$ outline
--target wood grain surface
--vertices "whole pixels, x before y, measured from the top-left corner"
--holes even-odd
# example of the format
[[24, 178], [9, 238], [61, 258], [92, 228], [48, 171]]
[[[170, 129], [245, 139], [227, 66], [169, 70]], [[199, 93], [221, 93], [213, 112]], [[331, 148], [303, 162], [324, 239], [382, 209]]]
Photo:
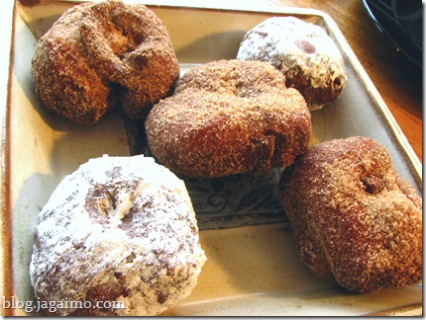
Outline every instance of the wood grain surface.
[[282, 6], [318, 9], [330, 15], [336, 23], [384, 100], [421, 162], [422, 160], [422, 93], [423, 85], [422, 70], [408, 62], [403, 55], [396, 50], [391, 43], [378, 29], [366, 11], [361, 0], [265, 0], [268, 5], [278, 5]]

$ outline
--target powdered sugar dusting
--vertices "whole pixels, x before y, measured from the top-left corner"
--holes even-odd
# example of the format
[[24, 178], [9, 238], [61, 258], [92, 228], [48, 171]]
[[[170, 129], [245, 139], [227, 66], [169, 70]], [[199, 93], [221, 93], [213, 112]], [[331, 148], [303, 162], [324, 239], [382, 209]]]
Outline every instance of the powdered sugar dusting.
[[[339, 50], [331, 37], [320, 27], [293, 17], [274, 17], [264, 21], [247, 32], [240, 46], [237, 56], [238, 60], [253, 60], [268, 61], [282, 72], [287, 77], [287, 84], [299, 89], [299, 81], [304, 82], [304, 86], [309, 86], [314, 89], [327, 89], [332, 91], [331, 100], [337, 96], [346, 84], [346, 76], [344, 70], [343, 60]], [[311, 110], [322, 108], [324, 101], [316, 101], [301, 90]]]
[[[198, 275], [206, 258], [199, 244], [198, 231], [194, 212], [183, 182], [165, 168], [155, 163], [153, 159], [142, 156], [130, 157], [104, 157], [91, 160], [61, 182], [38, 217], [35, 245], [30, 268], [32, 283], [39, 298], [44, 300], [69, 301], [121, 300], [125, 302], [126, 309], [103, 310], [103, 315], [155, 315], [189, 295], [196, 284]], [[61, 309], [60, 314], [73, 314], [82, 310]]]

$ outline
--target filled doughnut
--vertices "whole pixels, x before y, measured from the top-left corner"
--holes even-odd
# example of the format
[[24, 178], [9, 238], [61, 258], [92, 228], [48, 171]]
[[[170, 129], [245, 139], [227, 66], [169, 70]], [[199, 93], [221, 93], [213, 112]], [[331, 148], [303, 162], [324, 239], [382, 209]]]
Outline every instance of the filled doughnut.
[[144, 118], [152, 105], [169, 94], [179, 74], [179, 65], [167, 30], [154, 13], [143, 5], [127, 4], [117, 0], [108, 0], [77, 5], [66, 11], [40, 39], [36, 47], [32, 61], [32, 71], [36, 93], [43, 106], [74, 122], [85, 125], [91, 125], [97, 122], [108, 110], [118, 106], [123, 109], [125, 116], [132, 118]]
[[277, 68], [285, 75], [287, 86], [295, 88], [301, 92], [305, 99], [310, 110], [316, 110], [333, 101], [340, 95], [346, 84], [347, 79], [341, 54], [333, 40], [321, 27], [294, 17], [273, 17], [262, 22], [247, 32], [242, 41], [236, 59], [268, 61]]
[[292, 227], [301, 259], [314, 273], [323, 278], [333, 275], [339, 285], [351, 291], [364, 292], [377, 288], [396, 287], [419, 283], [422, 278], [422, 200], [417, 194], [413, 187], [400, 177], [393, 167], [389, 153], [383, 146], [371, 139], [357, 136], [344, 139], [331, 140], [311, 147], [297, 159], [295, 163], [284, 171], [279, 186], [279, 195]]
[[221, 60], [194, 67], [178, 80], [174, 94], [155, 105], [145, 121], [148, 144], [153, 155], [164, 165], [177, 174], [197, 178], [211, 178], [243, 173], [264, 173], [275, 167], [287, 166], [293, 163], [295, 157], [307, 148], [311, 134], [311, 120], [310, 113], [303, 98], [297, 90], [285, 87], [285, 77], [268, 62], [253, 61]]
[[[128, 157], [103, 157], [90, 160], [61, 182], [37, 217], [35, 240], [30, 267], [31, 282], [41, 306], [52, 303], [63, 306], [55, 311], [56, 315], [139, 316], [150, 316], [158, 314], [188, 296], [197, 283], [198, 276], [206, 259], [199, 242], [197, 223], [190, 199], [183, 182], [167, 169], [155, 163], [153, 158], [141, 156]], [[109, 303], [99, 305], [99, 301]]]

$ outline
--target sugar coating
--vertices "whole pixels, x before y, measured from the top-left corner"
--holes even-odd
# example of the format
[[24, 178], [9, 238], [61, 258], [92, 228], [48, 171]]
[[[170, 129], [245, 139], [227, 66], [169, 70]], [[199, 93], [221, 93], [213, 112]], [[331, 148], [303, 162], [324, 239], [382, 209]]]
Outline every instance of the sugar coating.
[[124, 309], [57, 309], [60, 315], [88, 314], [93, 315], [156, 315], [189, 295], [197, 283], [197, 279], [206, 258], [199, 242], [196, 220], [192, 205], [183, 182], [167, 169], [155, 163], [153, 159], [141, 155], [130, 157], [104, 157], [90, 160], [75, 172], [64, 178], [38, 216], [34, 249], [30, 266], [31, 281], [38, 298], [45, 301], [91, 301], [93, 306], [96, 301], [124, 301]]
[[38, 41], [32, 60], [32, 73], [36, 95], [44, 107], [70, 120], [83, 125], [94, 125], [109, 109], [120, 108], [128, 118], [144, 118], [152, 105], [167, 96], [179, 75], [179, 65], [167, 29], [154, 12], [143, 5], [127, 3], [117, 0], [106, 0], [78, 4], [67, 10]]
[[333, 275], [341, 286], [351, 291], [364, 292], [379, 288], [404, 286], [421, 282], [422, 274], [422, 200], [411, 185], [400, 177], [393, 167], [389, 153], [383, 146], [369, 138], [356, 136], [343, 139], [330, 140], [310, 147], [293, 166], [286, 169], [282, 176], [279, 187], [279, 195], [292, 226], [301, 259], [314, 273], [321, 277]]
[[255, 60], [268, 61], [282, 72], [287, 77], [287, 84], [296, 88], [303, 94], [311, 110], [319, 109], [325, 104], [335, 99], [343, 89], [346, 83], [346, 77], [342, 57], [340, 52], [333, 40], [321, 27], [301, 20], [294, 17], [274, 17], [266, 20], [247, 32], [240, 45], [237, 58], [241, 60]]
[[308, 146], [312, 130], [311, 115], [301, 94], [295, 89], [286, 87], [284, 76], [269, 63], [260, 61], [245, 61], [232, 59], [213, 61], [189, 70], [177, 83], [173, 96], [163, 100], [154, 106], [145, 122], [148, 143], [153, 154], [159, 161], [175, 173], [197, 178], [210, 178], [243, 173], [267, 173], [272, 168], [290, 165], [298, 154], [302, 153]]

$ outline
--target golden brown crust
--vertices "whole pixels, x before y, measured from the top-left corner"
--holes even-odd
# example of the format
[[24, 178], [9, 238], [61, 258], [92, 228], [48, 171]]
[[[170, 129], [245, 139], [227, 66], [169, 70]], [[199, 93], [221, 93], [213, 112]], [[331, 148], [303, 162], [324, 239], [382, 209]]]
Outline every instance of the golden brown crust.
[[420, 282], [422, 278], [422, 201], [413, 188], [397, 174], [392, 165], [390, 156], [385, 148], [373, 140], [361, 136], [329, 141], [310, 147], [293, 165], [284, 171], [279, 187], [279, 195], [292, 226], [302, 261], [319, 276], [324, 277], [332, 273], [340, 285], [352, 291], [363, 292], [376, 288], [408, 285]]
[[109, 0], [104, 2], [80, 4], [68, 10], [39, 41], [33, 57], [33, 76], [37, 95], [44, 106], [71, 120], [84, 125], [90, 125], [98, 121], [107, 110], [116, 106], [122, 107], [126, 116], [133, 118], [143, 118], [153, 104], [170, 93], [179, 74], [179, 66], [167, 30], [153, 12], [142, 5], [127, 4], [114, 0]]
[[177, 83], [174, 95], [156, 104], [145, 122], [149, 146], [154, 155], [166, 166], [176, 173], [197, 178], [209, 178], [241, 173], [256, 173], [267, 172], [273, 167], [290, 165], [296, 156], [306, 149], [311, 135], [311, 124], [310, 113], [302, 96], [295, 89], [286, 89], [284, 76], [268, 63], [256, 61], [221, 60], [209, 63], [188, 71]]

